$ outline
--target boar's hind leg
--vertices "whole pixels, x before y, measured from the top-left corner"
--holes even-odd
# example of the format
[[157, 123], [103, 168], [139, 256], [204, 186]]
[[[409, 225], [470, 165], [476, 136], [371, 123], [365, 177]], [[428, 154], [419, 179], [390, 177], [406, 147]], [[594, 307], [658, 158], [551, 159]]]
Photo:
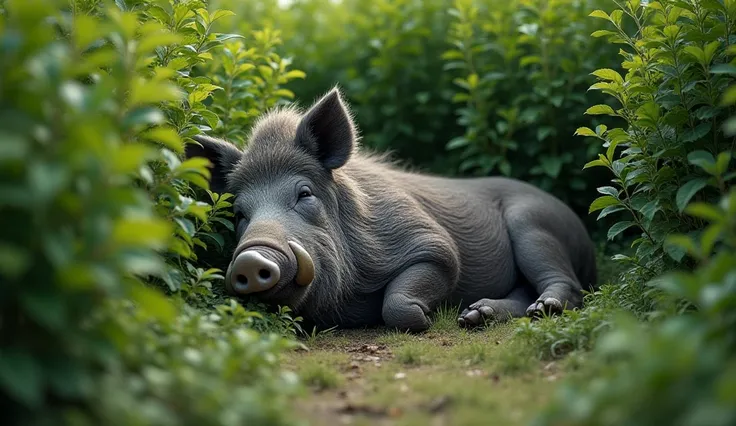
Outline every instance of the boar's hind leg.
[[481, 299], [464, 309], [458, 318], [458, 326], [470, 328], [485, 325], [486, 322], [501, 322], [506, 321], [512, 318], [518, 318], [524, 316], [527, 308], [535, 299], [535, 294], [526, 286], [517, 286], [503, 299]]
[[568, 250], [554, 235], [543, 229], [537, 228], [530, 224], [517, 222], [516, 224], [509, 224], [509, 228], [516, 264], [519, 269], [539, 295], [534, 302], [529, 305], [526, 311], [527, 316], [536, 317], [544, 315], [559, 314], [565, 309], [572, 309], [582, 306], [582, 287], [576, 276]]
[[387, 285], [383, 302], [382, 315], [385, 325], [389, 327], [394, 327], [404, 331], [418, 332], [426, 330], [431, 325], [428, 315], [452, 290], [455, 284], [448, 276], [447, 272], [437, 265], [426, 263], [420, 263], [409, 267]]

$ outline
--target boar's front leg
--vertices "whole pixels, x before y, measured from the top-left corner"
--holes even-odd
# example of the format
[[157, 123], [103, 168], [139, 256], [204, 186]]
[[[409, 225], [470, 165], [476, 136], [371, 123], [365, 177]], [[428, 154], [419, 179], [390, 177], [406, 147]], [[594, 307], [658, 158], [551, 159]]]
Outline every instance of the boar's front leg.
[[512, 290], [504, 299], [491, 299], [485, 298], [479, 300], [463, 310], [458, 318], [458, 324], [462, 327], [470, 328], [483, 325], [487, 322], [503, 322], [515, 318], [524, 317], [527, 308], [536, 298], [533, 290], [527, 285], [519, 285]]
[[382, 312], [382, 316], [386, 326], [399, 329], [403, 331], [418, 332], [426, 330], [431, 324], [428, 315], [437, 305], [449, 295], [454, 287], [455, 283], [446, 269], [431, 263], [421, 263], [410, 266], [388, 284], [385, 291]]

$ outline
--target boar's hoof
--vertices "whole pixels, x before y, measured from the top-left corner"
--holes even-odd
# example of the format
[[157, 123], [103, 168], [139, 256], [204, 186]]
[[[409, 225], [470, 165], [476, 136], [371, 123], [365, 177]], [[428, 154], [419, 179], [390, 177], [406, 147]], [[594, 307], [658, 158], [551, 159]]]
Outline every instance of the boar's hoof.
[[506, 313], [504, 309], [498, 309], [493, 307], [494, 303], [499, 302], [491, 299], [482, 299], [472, 304], [459, 315], [458, 320], [458, 325], [461, 327], [465, 327], [470, 328], [485, 325], [487, 322], [502, 321], [510, 316]]
[[540, 298], [529, 306], [526, 311], [526, 315], [533, 318], [540, 318], [544, 316], [549, 316], [555, 314], [561, 314], [563, 311], [563, 304], [556, 298], [549, 297], [542, 299]]
[[239, 254], [232, 263], [227, 274], [231, 289], [236, 293], [241, 295], [268, 290], [276, 285], [279, 281], [281, 274], [279, 267], [276, 263], [266, 258], [256, 250], [246, 250]]
[[297, 271], [295, 279], [296, 284], [302, 286], [306, 286], [312, 283], [315, 277], [315, 267], [312, 258], [304, 248], [298, 243], [290, 240], [288, 243], [294, 254], [297, 262]]

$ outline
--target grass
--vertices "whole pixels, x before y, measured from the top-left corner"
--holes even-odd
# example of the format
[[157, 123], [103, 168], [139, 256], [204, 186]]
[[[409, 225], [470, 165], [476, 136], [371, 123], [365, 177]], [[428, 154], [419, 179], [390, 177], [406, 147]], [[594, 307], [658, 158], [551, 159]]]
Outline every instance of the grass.
[[300, 372], [301, 379], [304, 383], [318, 391], [334, 388], [342, 383], [342, 376], [327, 363], [322, 359], [309, 358], [301, 365]]
[[[311, 340], [308, 351], [293, 352], [286, 355], [285, 365], [297, 372], [314, 390], [298, 401], [299, 410], [310, 424], [331, 424], [350, 417], [351, 424], [374, 424], [384, 420], [399, 425], [450, 424], [454, 425], [497, 424], [511, 425], [524, 424], [534, 413], [526, 408], [531, 404], [540, 404], [548, 399], [548, 383], [558, 379], [559, 370], [536, 361], [521, 353], [510, 353], [512, 346], [506, 345], [513, 336], [516, 324], [512, 322], [479, 331], [446, 327], [455, 314], [453, 310], [441, 310], [436, 318], [440, 318], [429, 331], [419, 334], [406, 334], [386, 329], [342, 330]], [[514, 368], [509, 368], [509, 359], [513, 360]]]
[[[587, 353], [606, 326], [614, 311], [621, 308], [623, 296], [634, 294], [624, 285], [606, 285], [597, 294], [587, 297], [585, 309], [533, 322], [523, 319], [493, 325], [481, 330], [468, 330], [457, 327], [457, 307], [443, 306], [434, 314], [432, 327], [424, 333], [413, 334], [382, 328], [351, 330], [333, 330], [328, 333], [311, 335], [304, 341], [309, 350], [285, 354], [285, 365], [298, 373], [313, 390], [296, 402], [306, 421], [312, 425], [349, 422], [356, 425], [389, 424], [404, 425], [475, 425], [498, 424], [513, 426], [528, 424], [551, 397], [556, 384], [566, 378], [587, 378], [591, 371], [587, 362]], [[612, 265], [605, 253], [600, 250], [598, 259], [601, 283], [617, 282], [620, 267]]]

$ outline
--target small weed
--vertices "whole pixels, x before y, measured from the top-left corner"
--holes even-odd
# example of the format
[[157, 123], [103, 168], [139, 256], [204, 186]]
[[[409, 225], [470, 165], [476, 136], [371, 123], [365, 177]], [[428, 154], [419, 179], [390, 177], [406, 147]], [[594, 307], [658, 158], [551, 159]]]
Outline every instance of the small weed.
[[412, 334], [395, 330], [391, 330], [380, 336], [376, 340], [377, 344], [390, 345], [394, 345], [412, 341], [415, 338]]
[[396, 358], [401, 364], [408, 365], [420, 365], [424, 361], [422, 356], [424, 352], [423, 347], [417, 344], [412, 342], [404, 345], [396, 351]]
[[310, 333], [307, 333], [305, 330], [302, 334], [306, 340], [306, 344], [309, 346], [313, 346], [317, 341], [334, 334], [334, 333], [337, 328], [336, 326], [323, 330], [319, 331], [315, 325]]
[[319, 360], [315, 359], [311, 359], [304, 362], [299, 372], [299, 375], [304, 383], [317, 389], [318, 390], [322, 390], [335, 388], [342, 383], [342, 378], [339, 373]]
[[448, 304], [443, 304], [436, 310], [432, 316], [432, 324], [429, 331], [455, 331], [458, 327], [457, 318], [460, 311], [459, 306], [452, 306]]
[[466, 362], [470, 365], [476, 365], [488, 360], [488, 354], [489, 344], [484, 341], [474, 341], [469, 344], [462, 346], [458, 349], [458, 357]]

